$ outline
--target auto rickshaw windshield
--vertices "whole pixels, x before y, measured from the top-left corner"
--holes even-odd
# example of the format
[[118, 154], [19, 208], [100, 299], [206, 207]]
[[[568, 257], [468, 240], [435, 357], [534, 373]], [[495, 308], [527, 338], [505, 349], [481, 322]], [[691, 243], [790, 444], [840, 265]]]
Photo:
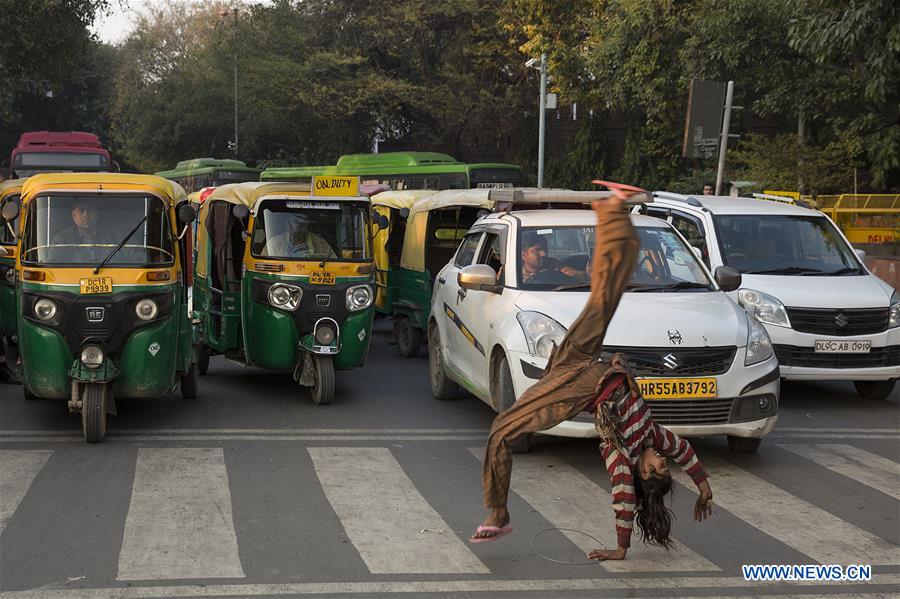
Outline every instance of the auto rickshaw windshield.
[[333, 202], [285, 200], [266, 200], [260, 204], [255, 220], [252, 235], [251, 252], [255, 257], [289, 259], [314, 260], [365, 260], [369, 258], [367, 239], [368, 205], [343, 202]]
[[173, 239], [165, 203], [157, 197], [141, 195], [111, 195], [102, 197], [82, 195], [49, 195], [38, 197], [28, 203], [23, 241], [22, 261], [29, 264], [78, 266], [95, 265], [104, 260], [121, 242], [123, 247], [108, 260], [107, 266], [125, 266], [130, 267], [167, 265], [174, 261]]

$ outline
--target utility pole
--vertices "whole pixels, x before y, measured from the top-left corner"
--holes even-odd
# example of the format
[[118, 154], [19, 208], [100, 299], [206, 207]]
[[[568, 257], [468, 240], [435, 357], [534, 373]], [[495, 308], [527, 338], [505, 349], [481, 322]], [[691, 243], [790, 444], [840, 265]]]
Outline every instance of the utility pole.
[[[238, 155], [239, 148], [238, 143], [238, 135], [239, 131], [238, 122], [238, 75], [237, 52], [237, 44], [233, 42], [233, 75], [234, 123], [234, 138], [233, 143], [229, 143], [236, 157]], [[219, 13], [220, 19], [224, 20], [231, 13], [234, 17], [234, 27], [235, 35], [237, 32], [239, 8], [235, 6], [229, 9], [222, 9]]]
[[546, 53], [542, 53], [540, 67], [541, 78], [540, 85], [539, 114], [539, 139], [537, 187], [542, 189], [544, 177], [544, 161], [545, 127], [546, 97], [547, 79], [547, 57]]
[[720, 147], [715, 191], [716, 195], [722, 195], [722, 188], [725, 164], [725, 157], [728, 143], [733, 97], [734, 82], [730, 80], [727, 84], [724, 114], [720, 143]]

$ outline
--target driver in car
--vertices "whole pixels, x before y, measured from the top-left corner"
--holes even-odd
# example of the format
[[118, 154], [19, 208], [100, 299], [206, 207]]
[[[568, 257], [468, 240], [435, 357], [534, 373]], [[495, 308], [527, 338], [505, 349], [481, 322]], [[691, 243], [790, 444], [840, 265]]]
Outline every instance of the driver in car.
[[570, 281], [575, 282], [588, 280], [588, 273], [562, 264], [559, 260], [548, 256], [546, 238], [534, 232], [527, 232], [523, 235], [522, 244], [522, 268], [521, 279], [522, 283], [531, 283], [548, 282], [552, 283]]

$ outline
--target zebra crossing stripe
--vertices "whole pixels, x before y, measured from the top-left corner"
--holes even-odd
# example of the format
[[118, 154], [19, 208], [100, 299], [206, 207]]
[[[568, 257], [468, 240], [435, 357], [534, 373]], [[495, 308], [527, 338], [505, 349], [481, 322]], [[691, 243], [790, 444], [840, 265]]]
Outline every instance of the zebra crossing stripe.
[[234, 528], [230, 494], [223, 450], [219, 448], [139, 448], [130, 506], [126, 519], [123, 541], [118, 562], [118, 580], [202, 579], [207, 578], [244, 578]]
[[[551, 456], [516, 455], [512, 472], [511, 490], [530, 504], [555, 527], [579, 530], [594, 537], [611, 549], [617, 546], [610, 492], [599, 486], [559, 458]], [[609, 571], [622, 572], [681, 571], [722, 571], [719, 567], [684, 545], [678, 544], [678, 550], [669, 552], [637, 542], [632, 544], [626, 560], [602, 562], [601, 566]], [[586, 553], [599, 547], [586, 537], [568, 532], [563, 532], [572, 542]], [[483, 449], [469, 448], [470, 453], [483, 460]], [[602, 461], [598, 458], [598, 466], [605, 473]]]
[[489, 573], [488, 569], [469, 549], [419, 492], [388, 448], [317, 447], [307, 448], [325, 494], [351, 541], [370, 571], [377, 574], [448, 573]]
[[779, 447], [812, 461], [832, 471], [857, 481], [894, 498], [900, 500], [900, 464], [884, 457], [844, 444], [813, 444], [809, 445], [793, 444], [784, 444]]
[[0, 450], [0, 532], [1, 534], [6, 524], [15, 512], [34, 479], [50, 457], [53, 452], [46, 450]]
[[[863, 564], [900, 565], [900, 547], [855, 526], [712, 454], [700, 457], [710, 476], [714, 505], [721, 507], [761, 531], [823, 564]], [[694, 486], [686, 475], [677, 468], [672, 468], [673, 475], [694, 493]]]

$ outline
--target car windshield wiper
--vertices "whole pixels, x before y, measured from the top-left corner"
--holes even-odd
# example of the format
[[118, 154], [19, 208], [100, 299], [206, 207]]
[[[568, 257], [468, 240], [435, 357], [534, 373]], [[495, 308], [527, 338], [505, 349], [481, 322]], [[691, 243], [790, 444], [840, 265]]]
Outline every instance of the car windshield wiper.
[[687, 289], [709, 289], [710, 287], [708, 283], [702, 283], [687, 281], [680, 281], [675, 283], [666, 285], [649, 285], [645, 286], [641, 285], [637, 285], [626, 287], [626, 291], [631, 291], [637, 293], [643, 292], [672, 291]]
[[802, 267], [790, 266], [792, 267], [786, 267], [753, 271], [748, 271], [744, 274], [830, 274], [819, 269]]
[[862, 271], [857, 267], [846, 267], [833, 271], [827, 272], [827, 275], [832, 276], [839, 276], [847, 274], [860, 274]]
[[588, 281], [587, 282], [583, 282], [567, 284], [560, 285], [552, 289], [552, 291], [562, 291], [579, 289], [586, 288], [590, 288], [592, 282]]
[[98, 274], [101, 268], [120, 250], [135, 233], [143, 223], [147, 220], [148, 216], [146, 214], [129, 233], [117, 245], [98, 265], [94, 270], [93, 274]]

